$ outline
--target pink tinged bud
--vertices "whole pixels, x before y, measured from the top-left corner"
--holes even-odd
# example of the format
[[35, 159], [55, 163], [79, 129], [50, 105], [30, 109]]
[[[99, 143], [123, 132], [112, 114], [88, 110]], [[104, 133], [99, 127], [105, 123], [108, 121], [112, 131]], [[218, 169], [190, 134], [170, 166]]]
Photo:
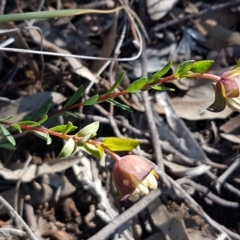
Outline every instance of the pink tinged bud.
[[226, 97], [229, 98], [234, 98], [239, 96], [240, 79], [240, 75], [236, 75], [238, 76], [232, 76], [224, 77], [226, 78], [221, 77], [220, 81], [223, 85], [226, 93]]
[[149, 189], [156, 189], [158, 185], [157, 181], [158, 177], [154, 169], [156, 166], [154, 163], [142, 157], [135, 155], [128, 155], [123, 157], [114, 165], [113, 170], [113, 181], [118, 193], [122, 196], [122, 200], [127, 199], [134, 201], [138, 200], [141, 196], [149, 193]]
[[222, 74], [221, 79], [216, 83], [215, 88], [215, 100], [213, 104], [208, 107], [208, 110], [215, 112], [218, 112], [223, 111], [226, 105], [233, 110], [240, 111], [239, 97], [240, 93], [240, 71], [239, 69], [235, 69], [230, 71], [229, 71]]

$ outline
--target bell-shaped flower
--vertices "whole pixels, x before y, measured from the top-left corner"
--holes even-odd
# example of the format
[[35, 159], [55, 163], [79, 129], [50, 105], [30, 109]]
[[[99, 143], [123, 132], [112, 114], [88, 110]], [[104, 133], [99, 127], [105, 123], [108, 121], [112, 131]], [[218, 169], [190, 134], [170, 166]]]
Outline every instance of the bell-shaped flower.
[[155, 171], [156, 165], [152, 162], [146, 158], [135, 155], [127, 155], [123, 157], [117, 162], [116, 162], [113, 168], [113, 181], [118, 193], [122, 196], [122, 200], [128, 199], [132, 201], [138, 200], [141, 196], [149, 193], [149, 189], [156, 189], [158, 185], [157, 181], [158, 177], [157, 173]]
[[238, 68], [227, 72], [223, 73], [219, 81], [216, 83], [215, 88], [215, 100], [213, 104], [208, 107], [208, 110], [215, 112], [218, 112], [223, 111], [226, 106], [226, 105], [231, 109], [240, 112], [240, 69]]

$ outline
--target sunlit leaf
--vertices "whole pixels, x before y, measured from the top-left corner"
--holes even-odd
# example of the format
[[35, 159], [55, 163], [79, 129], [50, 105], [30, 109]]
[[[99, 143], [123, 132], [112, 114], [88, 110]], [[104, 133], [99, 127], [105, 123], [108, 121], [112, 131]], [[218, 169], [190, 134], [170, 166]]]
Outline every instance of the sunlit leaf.
[[21, 127], [16, 123], [12, 124], [11, 126], [17, 130], [21, 133], [22, 133]]
[[9, 142], [13, 145], [14, 145], [15, 147], [16, 143], [14, 138], [4, 125], [0, 125], [0, 130], [4, 137], [6, 137]]
[[96, 95], [95, 95], [84, 101], [83, 105], [88, 106], [95, 105], [93, 104], [97, 103], [99, 97], [97, 93]]
[[46, 133], [38, 131], [32, 131], [35, 135], [46, 141], [46, 144], [49, 145], [52, 143], [52, 140], [48, 133]]
[[39, 126], [38, 122], [34, 121], [26, 120], [22, 121], [17, 122], [17, 124], [29, 126], [31, 126], [36, 125], [34, 126]]
[[65, 130], [64, 130], [63, 134], [66, 134], [73, 131], [77, 129], [77, 127], [76, 126], [72, 126], [74, 125], [69, 121], [67, 125], [66, 126]]
[[191, 72], [200, 73], [204, 73], [211, 67], [214, 62], [213, 60], [204, 60], [200, 61], [194, 62], [190, 70]]
[[72, 105], [78, 101], [82, 95], [84, 91], [84, 88], [82, 84], [78, 89], [73, 95], [67, 102], [64, 106], [65, 107], [63, 108], [68, 107]]
[[0, 148], [2, 148], [10, 150], [16, 150], [16, 147], [9, 142], [1, 142], [0, 144]]
[[153, 75], [151, 77], [147, 83], [150, 83], [155, 81], [158, 80], [170, 70], [172, 65], [172, 61], [169, 62], [164, 66], [165, 67]]
[[69, 157], [75, 152], [77, 146], [76, 145], [75, 141], [71, 138], [70, 137], [68, 141], [67, 141], [59, 154], [58, 158], [59, 157], [61, 159]]
[[95, 157], [99, 159], [101, 158], [101, 153], [100, 149], [93, 145], [88, 143], [84, 143], [83, 145], [90, 154]]
[[147, 80], [148, 79], [144, 77], [139, 79], [138, 79], [133, 82], [126, 90], [127, 93], [132, 93], [140, 91], [142, 87], [146, 84]]
[[110, 99], [106, 100], [106, 101], [114, 105], [115, 106], [116, 106], [124, 110], [132, 113], [133, 112], [131, 108], [126, 105], [123, 104], [116, 101], [112, 99]]
[[48, 117], [47, 115], [44, 115], [41, 120], [38, 121], [39, 126], [40, 125], [45, 122], [47, 121]]
[[116, 87], [120, 84], [124, 77], [125, 73], [124, 71], [122, 72], [120, 73], [122, 74], [120, 74], [115, 82], [110, 88], [103, 96], [107, 96], [113, 92]]
[[87, 141], [91, 138], [91, 134], [89, 134], [81, 138], [81, 144]]
[[102, 143], [103, 145], [112, 151], [130, 151], [134, 149], [134, 148], [140, 144], [141, 143], [137, 140], [132, 139], [128, 138], [122, 138], [112, 137], [108, 137], [110, 138], [105, 138]]
[[162, 86], [163, 85], [154, 85], [156, 86], [151, 86], [152, 89], [159, 91], [175, 91], [175, 89]]
[[182, 77], [185, 74], [191, 69], [193, 64], [194, 64], [195, 61], [193, 60], [187, 60], [189, 61], [185, 61], [180, 64], [177, 68], [176, 73], [173, 75], [177, 78], [178, 78]]
[[91, 137], [97, 136], [96, 135], [99, 128], [99, 121], [96, 121], [86, 126], [80, 130], [77, 134], [79, 137], [84, 137], [90, 134]]
[[65, 134], [76, 130], [77, 128], [78, 127], [74, 126], [73, 125], [70, 121], [68, 125], [58, 125], [51, 128], [49, 130], [56, 132], [59, 132]]
[[31, 118], [31, 120], [35, 120], [37, 121], [43, 117], [43, 116], [47, 114], [51, 106], [52, 98], [51, 96], [46, 102], [45, 100], [45, 103], [35, 112]]

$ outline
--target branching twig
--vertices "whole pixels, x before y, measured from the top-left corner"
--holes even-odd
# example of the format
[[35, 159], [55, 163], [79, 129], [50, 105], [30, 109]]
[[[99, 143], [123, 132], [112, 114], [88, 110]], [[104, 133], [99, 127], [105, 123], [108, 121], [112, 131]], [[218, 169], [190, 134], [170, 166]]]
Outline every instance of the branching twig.
[[0, 194], [0, 201], [2, 205], [8, 209], [9, 213], [13, 215], [22, 225], [26, 231], [29, 236], [31, 240], [38, 240], [37, 238], [26, 223], [22, 218], [14, 209]]

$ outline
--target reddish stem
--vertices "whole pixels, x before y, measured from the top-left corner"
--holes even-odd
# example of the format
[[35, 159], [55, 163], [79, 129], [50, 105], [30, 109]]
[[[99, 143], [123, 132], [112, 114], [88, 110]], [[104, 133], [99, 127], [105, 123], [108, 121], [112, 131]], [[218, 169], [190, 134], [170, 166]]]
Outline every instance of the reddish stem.
[[103, 145], [102, 146], [103, 148], [106, 153], [113, 158], [113, 159], [116, 163], [120, 161], [121, 157], [115, 153], [113, 152]]
[[[216, 82], [220, 80], [220, 77], [216, 75], [212, 74], [204, 73], [203, 74], [197, 73], [190, 73], [185, 76], [182, 77], [201, 78], [208, 79], [212, 81]], [[170, 75], [170, 76], [162, 78], [159, 79], [155, 81], [144, 85], [141, 89], [142, 91], [146, 90], [150, 87], [154, 85], [161, 84], [165, 82], [168, 82], [177, 79], [174, 75]], [[121, 96], [128, 94], [129, 93], [125, 90], [115, 93], [112, 93], [106, 96], [107, 95], [103, 95], [99, 97], [97, 103], [98, 103]], [[71, 106], [63, 108], [48, 115], [51, 117], [63, 112], [76, 108], [83, 106], [84, 104], [82, 101], [81, 103], [77, 103]]]

